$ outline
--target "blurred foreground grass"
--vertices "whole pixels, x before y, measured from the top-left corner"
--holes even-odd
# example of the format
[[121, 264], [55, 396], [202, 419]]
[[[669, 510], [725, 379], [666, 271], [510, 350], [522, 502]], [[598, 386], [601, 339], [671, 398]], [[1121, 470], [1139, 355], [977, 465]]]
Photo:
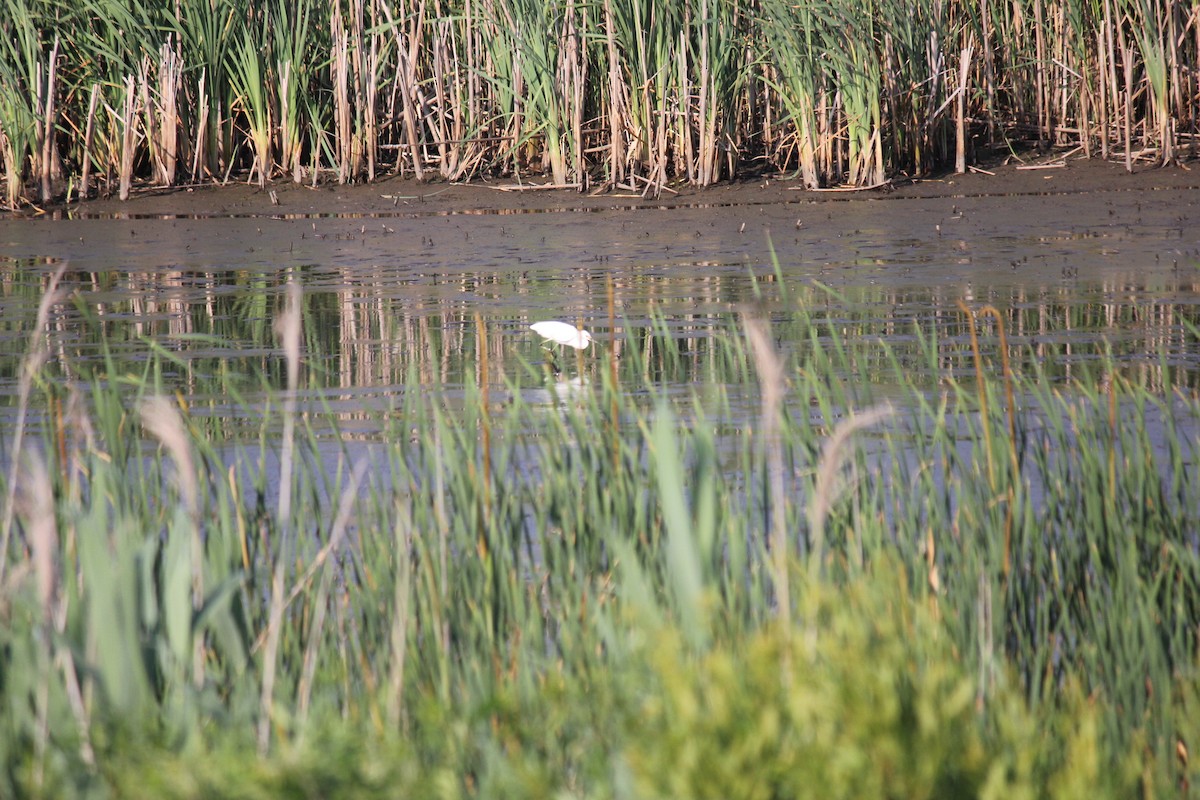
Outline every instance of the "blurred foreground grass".
[[[262, 420], [259, 442], [231, 441], [171, 398], [152, 357], [138, 380], [62, 380], [35, 333], [21, 378], [17, 431], [7, 431], [0, 611], [0, 796], [171, 798], [386, 797], [1185, 797], [1196, 785], [1198, 584], [1200, 401], [1186, 391], [1135, 385], [1104, 361], [1095, 375], [1064, 387], [1037, 374], [1011, 374], [985, 340], [963, 354], [976, 369], [930, 389], [897, 363], [889, 404], [852, 381], [855, 344], [838, 341], [780, 355], [763, 323], [733, 320], [713, 354], [721, 372], [760, 381], [761, 412], [718, 436], [721, 402], [667, 402], [639, 369], [636, 340], [618, 363], [603, 350], [586, 369], [587, 388], [545, 395], [539, 367], [505, 378], [506, 402], [496, 404], [486, 361], [455, 403], [413, 379], [381, 423], [386, 433], [371, 457], [323, 452], [314, 413], [296, 408], [303, 366], [301, 294], [291, 291], [279, 327], [288, 379], [244, 414]], [[26, 413], [42, 397], [50, 422], [23, 435]], [[928, 340], [928, 361], [936, 371], [938, 343]]]

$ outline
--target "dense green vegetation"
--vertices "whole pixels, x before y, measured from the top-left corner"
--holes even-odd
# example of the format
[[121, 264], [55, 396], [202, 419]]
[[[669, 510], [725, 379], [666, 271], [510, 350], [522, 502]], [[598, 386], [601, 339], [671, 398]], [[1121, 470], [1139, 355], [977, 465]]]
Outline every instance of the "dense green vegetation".
[[306, 0], [85, 0], [4, 0], [0, 5], [0, 151], [7, 180], [6, 205], [102, 192], [126, 196], [135, 180], [165, 186], [230, 178], [359, 181], [394, 173], [450, 179], [546, 174], [559, 186], [607, 186], [653, 194], [673, 180], [703, 185], [750, 171], [786, 171], [811, 188], [832, 184], [875, 185], [892, 176], [967, 165], [977, 150], [1027, 141], [1068, 147], [1088, 155], [1168, 163], [1195, 144], [1200, 15], [1183, 0], [1002, 0], [998, 2], [792, 2], [788, 0], [419, 0], [340, 0], [329, 6]]
[[[1046, 375], [1053, 351], [1012, 372], [996, 314], [963, 310], [967, 337], [943, 343], [935, 331], [914, 329], [925, 363], [891, 362], [886, 401], [861, 356], [880, 343], [849, 341], [808, 313], [813, 297], [791, 296], [794, 349], [781, 355], [765, 322], [733, 317], [714, 335], [690, 397], [667, 397], [651, 374], [671, 376], [685, 362], [661, 319], [643, 336], [559, 360], [565, 377], [587, 377], [583, 390], [528, 362], [497, 375], [486, 328], [478, 319], [461, 357], [478, 365], [452, 394], [411, 378], [379, 421], [386, 434], [365, 449], [336, 434], [337, 418], [296, 401], [316, 378], [301, 344], [311, 323], [311, 301], [294, 288], [268, 300], [280, 339], [278, 370], [226, 378], [226, 401], [209, 409], [172, 400], [171, 356], [149, 339], [139, 375], [111, 360], [47, 361], [49, 298], [31, 329], [13, 425], [6, 428], [0, 568], [0, 795], [27, 797], [965, 797], [1181, 796], [1196, 785], [1197, 677], [1200, 400], [1164, 367], [1155, 386], [1129, 378], [1103, 357], [1067, 384]], [[722, 385], [757, 383], [759, 405], [750, 417], [732, 411]], [[256, 434], [222, 420], [240, 414]]]

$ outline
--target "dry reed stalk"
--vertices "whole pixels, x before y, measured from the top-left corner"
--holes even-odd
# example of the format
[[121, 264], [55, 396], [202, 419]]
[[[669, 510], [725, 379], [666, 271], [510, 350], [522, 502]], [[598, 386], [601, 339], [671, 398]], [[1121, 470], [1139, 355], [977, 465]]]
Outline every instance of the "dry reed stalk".
[[134, 78], [131, 74], [124, 79], [124, 99], [120, 119], [122, 134], [122, 146], [120, 159], [119, 180], [119, 198], [123, 201], [128, 199], [131, 188], [135, 149], [137, 145], [137, 129], [136, 120], [138, 103], [134, 85]]
[[42, 624], [47, 635], [44, 643], [49, 644], [49, 634], [57, 627], [55, 623], [58, 604], [58, 531], [55, 517], [53, 491], [44, 463], [35, 450], [23, 453], [24, 468], [18, 481], [16, 511], [24, 522], [24, 532], [29, 548]]
[[571, 30], [568, 37], [567, 57], [571, 79], [570, 86], [570, 125], [572, 140], [572, 170], [580, 191], [585, 191], [588, 184], [584, 163], [583, 119], [585, 108], [585, 96], [588, 77], [588, 60], [583, 44], [588, 38], [586, 11], [582, 5], [571, 2], [568, 9], [568, 18], [571, 22]]
[[848, 444], [855, 433], [873, 427], [894, 414], [891, 404], [882, 404], [850, 416], [839, 423], [822, 447], [821, 456], [817, 466], [813, 492], [806, 511], [809, 528], [811, 550], [808, 563], [809, 600], [805, 616], [805, 641], [810, 653], [815, 652], [817, 638], [819, 597], [815, 589], [820, 586], [823, 570], [826, 520], [833, 506], [857, 476], [848, 481], [845, 475], [846, 467], [850, 453]]
[[85, 130], [81, 171], [80, 190], [79, 189], [81, 199], [87, 199], [90, 193], [91, 154], [94, 136], [96, 115], [99, 99], [99, 84], [93, 84], [90, 94], [88, 113]]
[[364, 139], [365, 123], [366, 84], [365, 77], [366, 70], [364, 44], [364, 13], [363, 0], [351, 0], [351, 27], [348, 33], [348, 60], [352, 89], [348, 98], [351, 120], [349, 147], [349, 158], [348, 181], [356, 181], [364, 173], [363, 163], [365, 155], [365, 143]]
[[[398, 65], [397, 75], [402, 101], [405, 134], [414, 175], [418, 181], [424, 181], [424, 172], [421, 162], [421, 149], [417, 121], [417, 109], [419, 105], [416, 66], [416, 57], [418, 52], [420, 24], [424, 17], [425, 2], [421, 0], [418, 12], [409, 31], [405, 34], [393, 17], [386, 2], [380, 5], [389, 26], [393, 31], [396, 40]], [[403, 174], [400, 158], [397, 157], [396, 173]]]
[[613, 474], [619, 474], [620, 454], [620, 439], [618, 393], [618, 363], [619, 346], [615, 318], [615, 294], [612, 275], [608, 274], [606, 278], [606, 287], [610, 342], [609, 353], [610, 378], [612, 391], [610, 411], [610, 430], [613, 467]]
[[779, 428], [779, 420], [785, 388], [785, 380], [783, 363], [771, 340], [769, 322], [744, 314], [743, 323], [756, 368], [761, 392], [761, 429], [768, 473], [771, 524], [768, 539], [771, 554], [777, 607], [781, 626], [785, 632], [791, 629], [791, 604], [788, 575], [789, 563], [787, 528], [787, 513], [788, 505], [784, 481], [783, 448]]
[[298, 715], [302, 721], [307, 718], [319, 649], [328, 603], [322, 601], [328, 594], [332, 573], [328, 556], [338, 548], [350, 524], [354, 502], [367, 468], [366, 461], [360, 461], [353, 469], [349, 480], [343, 490], [327, 543], [320, 550], [306, 574], [295, 586], [289, 598], [289, 602], [303, 591], [303, 587], [318, 569], [324, 568], [308, 635], [297, 692], [298, 696]]
[[415, 174], [419, 181], [424, 178], [423, 150], [420, 140], [420, 126], [422, 121], [418, 114], [424, 110], [425, 123], [428, 124], [428, 116], [433, 113], [424, 97], [419, 78], [419, 57], [426, 17], [426, 0], [419, 0], [416, 14], [413, 17], [408, 34], [407, 48], [399, 51], [404, 57], [405, 79], [411, 101], [408, 109], [412, 114], [413, 126], [410, 132], [410, 145]]
[[150, 61], [148, 56], [141, 61], [138, 82], [139, 92], [144, 119], [145, 138], [148, 145], [149, 154], [155, 175], [161, 180], [163, 165], [161, 158], [159, 132], [159, 121], [155, 102], [150, 93], [151, 79], [150, 74]]
[[1105, 46], [1104, 31], [1101, 29], [1096, 31], [1095, 38], [1096, 57], [1097, 61], [1095, 66], [1096, 84], [1096, 106], [1097, 125], [1102, 159], [1107, 160], [1109, 156], [1109, 100], [1107, 91], [1108, 59]]
[[609, 149], [608, 158], [609, 168], [608, 181], [615, 186], [626, 181], [625, 163], [624, 134], [628, 118], [626, 93], [627, 87], [621, 75], [621, 64], [615, 37], [615, 21], [612, 8], [612, 0], [605, 0], [604, 5], [608, 84], [608, 102], [607, 106], [609, 139]]
[[30, 177], [40, 183], [40, 176], [42, 175], [43, 149], [46, 131], [43, 125], [43, 119], [46, 100], [44, 78], [40, 61], [33, 79], [34, 84], [32, 88], [33, 102], [31, 112], [33, 117], [31, 121], [33, 133], [32, 140], [28, 146], [28, 156], [30, 164]]
[[68, 265], [64, 263], [50, 276], [38, 308], [28, 350], [22, 362], [18, 379], [17, 411], [13, 430], [11, 450], [8, 454], [9, 472], [7, 479], [8, 490], [0, 523], [0, 587], [4, 584], [11, 537], [18, 469], [21, 460], [25, 423], [30, 395], [35, 377], [50, 356], [50, 349], [46, 337], [48, 330], [50, 309], [62, 300], [58, 288], [58, 284]]
[[801, 116], [801, 124], [797, 133], [799, 141], [799, 156], [801, 180], [804, 187], [811, 190], [820, 188], [821, 184], [819, 176], [817, 141], [818, 137], [817, 129], [814, 125], [814, 110], [812, 98], [807, 96], [800, 101], [804, 110]]
[[[436, 125], [437, 141], [433, 144], [437, 147], [439, 162], [439, 171], [442, 176], [448, 178], [456, 172], [458, 146], [451, 150], [449, 146], [452, 140], [457, 141], [461, 135], [462, 114], [450, 112], [451, 97], [457, 98], [457, 92], [447, 93], [445, 83], [447, 76], [457, 73], [457, 66], [451, 61], [446, 24], [439, 24], [439, 31], [433, 42], [433, 63], [435, 78], [433, 82], [434, 102], [443, 112], [436, 115], [432, 120]], [[452, 119], [456, 130], [452, 134], [447, 127], [447, 115]]]
[[1050, 103], [1049, 94], [1046, 89], [1045, 80], [1044, 66], [1049, 63], [1046, 54], [1044, 11], [1044, 0], [1034, 0], [1034, 21], [1035, 55], [1036, 59], [1034, 67], [1039, 138], [1047, 142], [1051, 137]]
[[1118, 40], [1121, 53], [1124, 73], [1123, 112], [1123, 134], [1125, 153], [1125, 163], [1127, 172], [1133, 172], [1132, 131], [1133, 97], [1133, 62], [1131, 48], [1129, 47], [1122, 22], [1118, 20], [1117, 28]]
[[[885, 18], [875, 33], [852, 39], [846, 55], [839, 19], [858, 33], [855, 8], [781, 11], [780, 19], [705, 0], [659, 10], [566, 0], [535, 10], [557, 47], [547, 47], [549, 79], [545, 81], [519, 52], [495, 53], [486, 44], [522, 24], [503, 3], [467, 0], [460, 7], [414, 0], [398, 7], [372, 0], [337, 3], [329, 26], [330, 92], [313, 96], [303, 120], [291, 119], [288, 126], [307, 130], [314, 167], [332, 150], [342, 182], [379, 174], [384, 148], [398, 152], [394, 169], [421, 175], [436, 166], [448, 180], [476, 171], [488, 157], [496, 168], [518, 174], [540, 154], [555, 183], [588, 186], [587, 160], [593, 153], [610, 185], [623, 185], [635, 171], [647, 196], [663, 191], [668, 180], [682, 177], [704, 186], [737, 169], [742, 149], [765, 150], [781, 167], [795, 164], [809, 189], [843, 176], [853, 183], [880, 183], [882, 166], [925, 168], [949, 156], [950, 141], [975, 102], [969, 94], [957, 119], [930, 111], [942, 105], [954, 76], [943, 51], [960, 53], [971, 43], [981, 46], [979, 106], [991, 140], [998, 124], [1011, 122], [1054, 144], [1078, 143], [1090, 155], [1098, 129], [1102, 156], [1123, 136], [1130, 169], [1140, 146], [1154, 149], [1160, 161], [1172, 161], [1183, 129], [1195, 119], [1196, 78], [1186, 67], [1200, 47], [1199, 12], [1164, 3], [1012, 4], [983, 0], [977, 12], [939, 6], [906, 28]], [[95, 161], [123, 174], [126, 193], [144, 133], [156, 183], [175, 183], [180, 161], [191, 161], [193, 178], [240, 164], [229, 156], [251, 143], [260, 175], [269, 165], [254, 132], [235, 128], [227, 97], [206, 98], [205, 85], [226, 93], [231, 58], [192, 63], [195, 53], [170, 34], [150, 62], [131, 52], [115, 53], [138, 74], [139, 131], [115, 110], [114, 142], [85, 145], [85, 195], [93, 192]], [[36, 118], [2, 139], [12, 206], [35, 179], [44, 198], [52, 193], [63, 166], [53, 140], [84, 129], [88, 92], [61, 82], [75, 74], [75, 48], [61, 48], [27, 72], [20, 111]], [[275, 52], [269, 25], [254, 49], [279, 57], [270, 66], [292, 95], [314, 66]], [[200, 92], [189, 82], [193, 105], [215, 102], [214, 114], [199, 113], [196, 131], [183, 129], [177, 106], [184, 74], [199, 74]], [[770, 40], [773, 29], [791, 26], [804, 29], [792, 65]], [[299, 179], [299, 145], [293, 132], [285, 169]], [[392, 36], [398, 46], [394, 79], [380, 61], [392, 57], [381, 36]], [[861, 74], [852, 64], [885, 64], [882, 74]], [[174, 19], [185, 30], [190, 12], [179, 6]], [[593, 102], [599, 109], [592, 131], [585, 116]], [[295, 96], [283, 101], [290, 115], [297, 113]]]
[[337, 156], [338, 182], [345, 185], [351, 178], [352, 136], [351, 113], [349, 95], [349, 35], [343, 24], [340, 0], [335, 2], [331, 17], [331, 29], [332, 49], [330, 67], [334, 101], [334, 140]]
[[293, 118], [291, 81], [292, 61], [286, 60], [278, 64], [280, 87], [279, 93], [280, 111], [279, 140], [280, 164], [283, 171], [291, 174], [294, 182], [298, 184], [302, 182], [303, 177], [300, 165], [300, 151], [297, 133], [291, 123]]
[[698, 66], [699, 93], [697, 115], [699, 126], [697, 180], [700, 186], [712, 185], [718, 178], [718, 158], [719, 152], [716, 139], [716, 123], [718, 110], [712, 107], [713, 101], [713, 90], [710, 60], [710, 29], [711, 29], [709, 0], [701, 0], [700, 12], [702, 19], [700, 30], [700, 62]]
[[[1183, 33], [1178, 30], [1179, 16], [1170, 3], [1166, 12], [1166, 32], [1160, 30], [1163, 41], [1164, 52], [1168, 59], [1168, 82], [1171, 88], [1171, 104], [1175, 108], [1174, 114], [1167, 108], [1168, 121], [1187, 119], [1188, 113], [1183, 94], [1185, 82], [1184, 73], [1180, 63], [1180, 53]], [[1193, 16], [1200, 12], [1200, 6], [1193, 3], [1190, 14]], [[1189, 67], [1188, 72], [1193, 70]]]
[[291, 464], [294, 445], [295, 423], [301, 352], [302, 314], [302, 291], [299, 283], [293, 279], [288, 282], [286, 289], [286, 306], [278, 321], [277, 334], [281, 342], [287, 369], [287, 395], [284, 402], [284, 426], [281, 456], [281, 484], [278, 511], [281, 528], [285, 530], [290, 526], [291, 496]]
[[410, 612], [409, 603], [412, 592], [412, 551], [413, 529], [410, 511], [405, 503], [398, 501], [396, 505], [396, 522], [393, 530], [395, 539], [396, 574], [390, 645], [389, 691], [387, 706], [388, 721], [393, 731], [401, 725], [404, 706], [403, 698]]
[[957, 91], [956, 108], [957, 135], [956, 140], [956, 162], [955, 169], [958, 174], [966, 173], [966, 107], [967, 85], [971, 60], [974, 48], [973, 35], [965, 48], [961, 51]]
[[263, 659], [263, 675], [260, 700], [260, 715], [258, 731], [258, 747], [260, 754], [265, 754], [269, 748], [279, 641], [285, 605], [284, 590], [284, 578], [290, 556], [291, 526], [290, 522], [296, 410], [300, 363], [300, 344], [302, 328], [302, 291], [299, 284], [293, 279], [287, 283], [285, 308], [277, 321], [277, 334], [280, 339], [287, 367], [287, 394], [284, 401], [284, 423], [280, 461], [280, 493], [277, 518], [280, 542], [273, 567], [268, 622]]
[[1016, 448], [1015, 400], [1003, 316], [993, 305], [987, 305], [975, 312], [969, 309], [963, 301], [959, 299], [958, 306], [967, 315], [972, 346], [980, 406], [981, 426], [983, 430], [987, 460], [989, 486], [994, 495], [999, 495], [1000, 488], [995, 471], [984, 368], [976, 330], [976, 318], [981, 315], [989, 315], [996, 319], [1001, 356], [1002, 374], [1005, 386], [1006, 412], [1009, 458], [1012, 475], [1005, 488], [1006, 508], [1005, 534], [1003, 554], [1002, 575], [1006, 580], [1011, 570], [1011, 546], [1015, 499], [1015, 482], [1020, 474], [1019, 457]]
[[994, 463], [991, 431], [987, 421], [989, 417], [986, 387], [983, 379], [984, 373], [981, 353], [979, 347], [976, 329], [976, 312], [971, 309], [961, 299], [956, 303], [967, 318], [972, 346], [972, 350], [977, 377], [977, 387], [980, 406], [980, 416], [984, 421], [983, 430], [987, 463], [989, 485], [994, 491], [997, 484], [994, 468]]
[[[434, 519], [438, 529], [439, 609], [446, 609], [449, 597], [449, 574], [448, 570], [449, 552], [450, 524], [447, 510], [443, 446], [442, 439], [442, 422], [439, 414], [435, 408], [433, 422], [433, 451], [434, 455], [433, 476], [434, 489], [433, 496], [433, 505]], [[450, 659], [450, 631], [449, 620], [443, 618], [439, 640], [444, 661]]]
[[[1194, 33], [1193, 52], [1196, 58], [1200, 59], [1200, 6], [1194, 6], [1188, 20], [1188, 25]], [[1189, 77], [1187, 95], [1193, 98], [1200, 97], [1200, 71], [1193, 70]], [[1192, 122], [1193, 132], [1196, 126], [1199, 110], [1193, 106], [1188, 109]], [[1193, 133], [1189, 145], [1189, 153], [1194, 157], [1197, 151], [1197, 138]]]
[[475, 322], [478, 339], [480, 400], [481, 476], [481, 487], [478, 517], [480, 526], [479, 537], [481, 552], [487, 552], [486, 533], [490, 526], [490, 505], [492, 468], [490, 426], [489, 391], [489, 359], [487, 345], [487, 327], [478, 311], [475, 315]]
[[166, 397], [157, 394], [144, 400], [138, 410], [143, 427], [164, 446], [176, 465], [176, 483], [187, 514], [194, 521], [199, 521], [199, 500], [198, 478], [187, 436], [184, 423], [176, 405]]
[[677, 137], [681, 143], [681, 155], [689, 182], [694, 185], [698, 182], [698, 166], [691, 131], [694, 124], [692, 119], [693, 115], [691, 104], [691, 89], [687, 61], [687, 30], [680, 30], [678, 45], [676, 49], [676, 67], [679, 90], [680, 107]]
[[40, 634], [37, 638], [40, 667], [35, 696], [36, 718], [34, 785], [40, 788], [43, 784], [46, 753], [49, 740], [49, 698], [55, 599], [57, 592], [57, 545], [58, 539], [50, 481], [40, 457], [31, 452], [24, 455], [25, 467], [17, 496], [18, 512], [25, 522], [26, 538], [30, 548], [38, 601], [41, 613]]
[[201, 169], [208, 173], [208, 159], [206, 149], [208, 119], [209, 115], [209, 98], [206, 88], [206, 72], [202, 69], [198, 84], [197, 93], [199, 109], [197, 115], [199, 121], [197, 125], [191, 174], [192, 180], [199, 180], [201, 176]]
[[51, 179], [56, 143], [55, 131], [57, 83], [57, 69], [59, 45], [59, 38], [56, 34], [47, 65], [46, 90], [44, 116], [42, 125], [41, 190], [42, 203], [47, 203], [53, 198], [53, 189]]
[[985, 571], [981, 569], [978, 580], [978, 599], [976, 603], [976, 620], [978, 632], [979, 664], [980, 672], [976, 692], [976, 708], [980, 713], [984, 710], [986, 698], [995, 683], [998, 667], [995, 657], [995, 647], [992, 634], [993, 624], [993, 610], [992, 587]]
[[821, 457], [817, 467], [813, 495], [807, 507], [807, 514], [811, 539], [810, 573], [813, 580], [817, 579], [822, 568], [824, 545], [825, 524], [832, 507], [847, 489], [848, 483], [844, 473], [849, 453], [848, 444], [855, 433], [873, 427], [892, 416], [894, 412], [890, 404], [882, 404], [858, 413], [852, 413], [835, 427], [831, 435], [822, 446]]
[[[62, 671], [67, 701], [75, 720], [80, 742], [80, 759], [90, 767], [95, 767], [95, 755], [90, 739], [90, 727], [88, 710], [81, 690], [72, 650], [62, 637], [66, 624], [66, 605], [58, 583], [62, 568], [59, 561], [60, 541], [56, 517], [53, 488], [44, 463], [36, 452], [27, 452], [22, 459], [24, 463], [17, 498], [17, 511], [24, 520], [41, 616], [39, 641], [43, 666], [37, 694], [40, 736], [48, 735], [48, 696], [52, 662]], [[38, 744], [39, 753], [44, 752], [46, 741], [44, 737]]]
[[7, 210], [15, 210], [20, 199], [22, 186], [21, 175], [21, 168], [12, 142], [0, 125], [0, 156], [3, 160], [4, 168], [6, 206]]
[[[204, 607], [203, 540], [199, 503], [200, 484], [183, 420], [177, 405], [164, 396], [157, 395], [144, 399], [139, 408], [139, 414], [143, 427], [167, 450], [176, 467], [176, 483], [190, 523], [190, 552], [193, 613], [198, 615]], [[204, 637], [193, 632], [192, 639], [193, 651], [192, 678], [197, 689], [203, 685], [205, 656]]]
[[1105, 0], [1104, 7], [1103, 33], [1105, 46], [1108, 86], [1109, 93], [1107, 102], [1108, 114], [1108, 122], [1104, 131], [1105, 150], [1106, 157], [1112, 140], [1112, 130], [1119, 116], [1118, 109], [1120, 101], [1117, 85], [1116, 56], [1115, 43], [1113, 33], [1112, 6], [1113, 0]]
[[362, 144], [367, 164], [367, 180], [372, 183], [376, 177], [376, 163], [378, 148], [378, 129], [376, 111], [378, 99], [379, 51], [380, 35], [375, 32], [378, 28], [377, 8], [379, 4], [376, 0], [372, 0], [371, 9], [371, 33], [369, 37], [369, 49], [363, 60], [363, 67], [365, 71], [364, 90], [365, 96], [362, 108], [363, 121]]
[[996, 70], [992, 40], [994, 34], [989, 5], [990, 0], [980, 0], [980, 16], [982, 24], [983, 56], [983, 75], [985, 90], [988, 145], [993, 145], [995, 141], [995, 114], [996, 92], [995, 82]]
[[182, 69], [181, 58], [169, 38], [160, 49], [159, 65], [157, 77], [158, 83], [158, 141], [156, 147], [156, 162], [159, 166], [161, 183], [166, 186], [174, 185], [176, 178], [178, 155], [178, 114], [177, 101]]

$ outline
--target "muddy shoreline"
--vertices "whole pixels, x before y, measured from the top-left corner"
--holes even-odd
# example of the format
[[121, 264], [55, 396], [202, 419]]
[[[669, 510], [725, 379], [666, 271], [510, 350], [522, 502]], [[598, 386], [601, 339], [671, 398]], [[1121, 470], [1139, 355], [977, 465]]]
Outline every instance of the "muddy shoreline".
[[387, 177], [370, 184], [308, 186], [280, 180], [263, 189], [239, 183], [136, 192], [129, 200], [98, 199], [46, 211], [55, 216], [81, 218], [140, 218], [162, 216], [312, 215], [316, 216], [442, 214], [476, 210], [509, 213], [562, 210], [623, 210], [819, 203], [930, 198], [1074, 195], [1200, 189], [1200, 160], [1164, 168], [1141, 164], [1130, 174], [1120, 163], [1079, 159], [1020, 168], [1011, 164], [991, 167], [988, 174], [977, 172], [927, 179], [899, 181], [884, 189], [852, 191], [806, 191], [798, 188], [798, 181], [756, 178], [704, 188], [677, 186], [653, 199], [618, 190], [594, 195], [567, 189], [546, 189], [538, 178], [519, 185], [516, 181], [458, 184]]

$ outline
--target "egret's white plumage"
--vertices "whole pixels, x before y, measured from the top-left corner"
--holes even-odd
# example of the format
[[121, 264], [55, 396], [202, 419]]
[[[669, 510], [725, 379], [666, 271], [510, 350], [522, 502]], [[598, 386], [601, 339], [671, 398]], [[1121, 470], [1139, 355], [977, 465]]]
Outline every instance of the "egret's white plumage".
[[588, 331], [576, 327], [569, 323], [553, 320], [533, 323], [530, 328], [541, 336], [549, 341], [581, 350], [586, 349], [593, 339]]

